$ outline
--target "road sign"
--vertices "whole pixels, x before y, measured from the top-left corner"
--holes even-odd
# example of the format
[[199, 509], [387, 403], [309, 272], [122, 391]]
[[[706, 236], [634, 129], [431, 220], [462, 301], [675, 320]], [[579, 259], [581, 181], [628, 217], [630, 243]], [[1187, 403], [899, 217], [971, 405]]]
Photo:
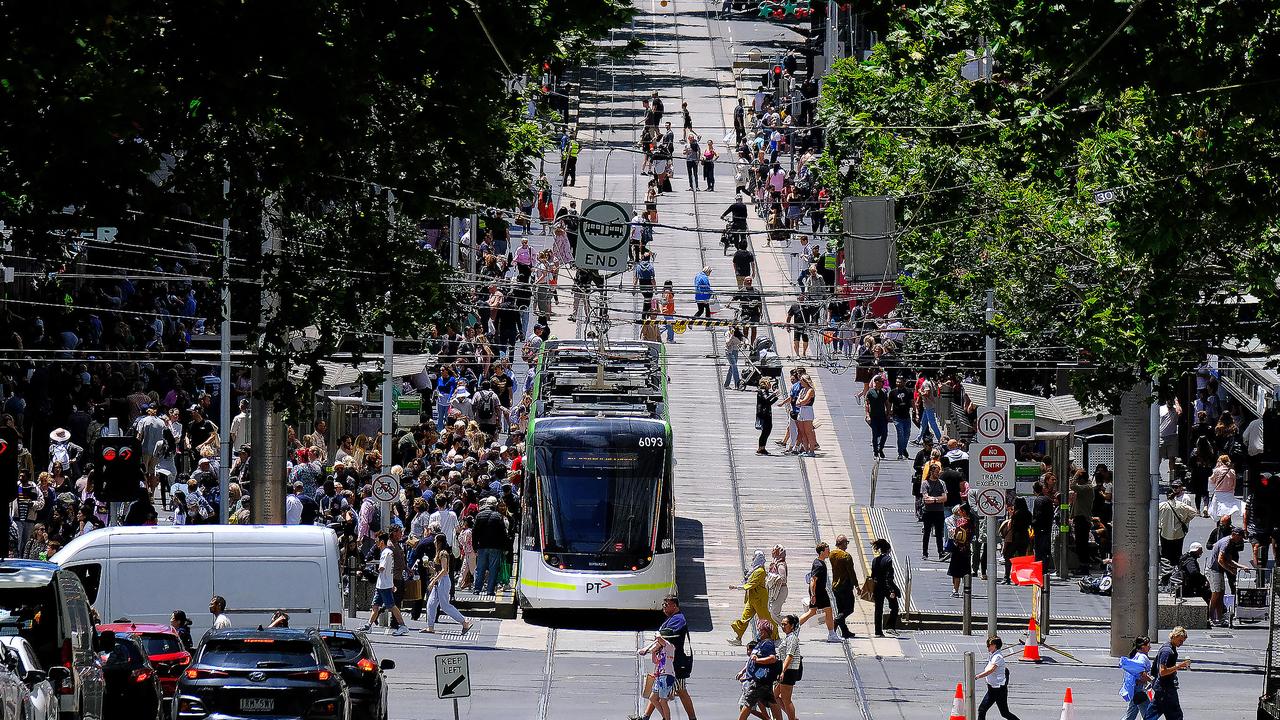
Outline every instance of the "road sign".
[[981, 442], [996, 443], [1006, 442], [1007, 422], [1006, 414], [1003, 408], [994, 406], [980, 406], [977, 411], [976, 430], [977, 439]]
[[981, 491], [978, 497], [978, 508], [981, 515], [985, 517], [1000, 517], [1005, 515], [1006, 509], [1006, 492], [1004, 489], [992, 488], [988, 488]]
[[972, 485], [977, 488], [1013, 489], [1015, 484], [1015, 447], [1010, 443], [994, 443], [980, 446], [977, 457], [977, 469], [971, 468], [973, 476]]
[[375, 478], [373, 482], [373, 495], [376, 500], [387, 503], [395, 501], [399, 494], [400, 487], [396, 478], [388, 473]]
[[586, 200], [580, 215], [579, 232], [579, 241], [576, 246], [574, 264], [580, 268], [593, 269], [606, 274], [621, 272], [626, 268], [629, 250], [630, 222], [632, 215], [631, 204], [594, 200]]
[[471, 693], [469, 675], [468, 655], [464, 653], [448, 653], [435, 656], [438, 699], [454, 699], [470, 697]]

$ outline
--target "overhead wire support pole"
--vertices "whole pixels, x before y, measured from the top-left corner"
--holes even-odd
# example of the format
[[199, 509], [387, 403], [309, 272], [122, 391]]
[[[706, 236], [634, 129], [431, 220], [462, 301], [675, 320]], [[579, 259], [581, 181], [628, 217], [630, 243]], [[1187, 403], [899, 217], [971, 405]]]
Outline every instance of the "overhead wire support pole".
[[[389, 316], [383, 337], [383, 368], [384, 376], [382, 386], [381, 411], [381, 474], [389, 474], [392, 466], [394, 389], [394, 340]], [[391, 526], [392, 506], [390, 502], [380, 502], [381, 527], [389, 532]], [[394, 234], [395, 213], [394, 206], [394, 193], [388, 188], [387, 193], [387, 215], [390, 235]], [[390, 309], [390, 290], [387, 294], [387, 304]]]
[[[220, 330], [220, 358], [219, 419], [221, 437], [219, 461], [219, 523], [227, 524], [229, 511], [228, 499], [230, 472], [231, 440], [230, 436], [231, 420], [231, 309], [230, 264], [231, 260], [229, 208], [225, 208], [222, 226], [222, 257], [221, 280], [222, 319]], [[224, 204], [229, 201], [230, 179], [223, 181], [223, 196]]]
[[[998, 622], [996, 553], [998, 518], [989, 517], [986, 524], [987, 600], [987, 636], [996, 635]], [[985, 320], [987, 325], [987, 334], [985, 340], [985, 404], [989, 407], [996, 406], [996, 338], [992, 333], [991, 326], [995, 318], [995, 290], [987, 289], [986, 296]]]

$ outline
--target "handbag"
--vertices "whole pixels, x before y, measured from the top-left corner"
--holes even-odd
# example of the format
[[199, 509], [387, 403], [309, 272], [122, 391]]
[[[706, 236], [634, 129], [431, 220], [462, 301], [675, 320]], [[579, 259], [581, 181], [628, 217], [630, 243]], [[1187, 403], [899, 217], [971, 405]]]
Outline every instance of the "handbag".
[[403, 597], [405, 601], [414, 601], [421, 600], [423, 596], [423, 587], [421, 578], [415, 578], [406, 582], [404, 586]]
[[875, 581], [873, 577], [867, 576], [864, 580], [857, 592], [858, 597], [864, 601], [872, 601], [874, 596]]

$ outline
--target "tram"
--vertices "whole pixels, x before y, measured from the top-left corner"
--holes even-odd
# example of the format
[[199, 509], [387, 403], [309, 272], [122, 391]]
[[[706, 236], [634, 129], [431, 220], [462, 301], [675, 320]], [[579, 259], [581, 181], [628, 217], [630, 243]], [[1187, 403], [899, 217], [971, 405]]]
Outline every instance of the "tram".
[[517, 599], [525, 610], [557, 609], [660, 610], [662, 598], [675, 590], [676, 557], [674, 531], [672, 434], [667, 412], [665, 354], [662, 344], [640, 341], [551, 340], [543, 344], [537, 370], [527, 435]]

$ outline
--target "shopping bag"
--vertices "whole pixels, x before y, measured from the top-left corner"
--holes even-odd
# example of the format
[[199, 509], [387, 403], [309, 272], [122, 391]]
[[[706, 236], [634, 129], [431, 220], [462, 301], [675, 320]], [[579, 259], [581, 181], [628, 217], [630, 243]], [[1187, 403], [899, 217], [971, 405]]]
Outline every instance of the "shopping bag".
[[867, 576], [864, 580], [857, 592], [858, 597], [864, 601], [872, 601], [874, 592], [875, 582], [874, 578]]

